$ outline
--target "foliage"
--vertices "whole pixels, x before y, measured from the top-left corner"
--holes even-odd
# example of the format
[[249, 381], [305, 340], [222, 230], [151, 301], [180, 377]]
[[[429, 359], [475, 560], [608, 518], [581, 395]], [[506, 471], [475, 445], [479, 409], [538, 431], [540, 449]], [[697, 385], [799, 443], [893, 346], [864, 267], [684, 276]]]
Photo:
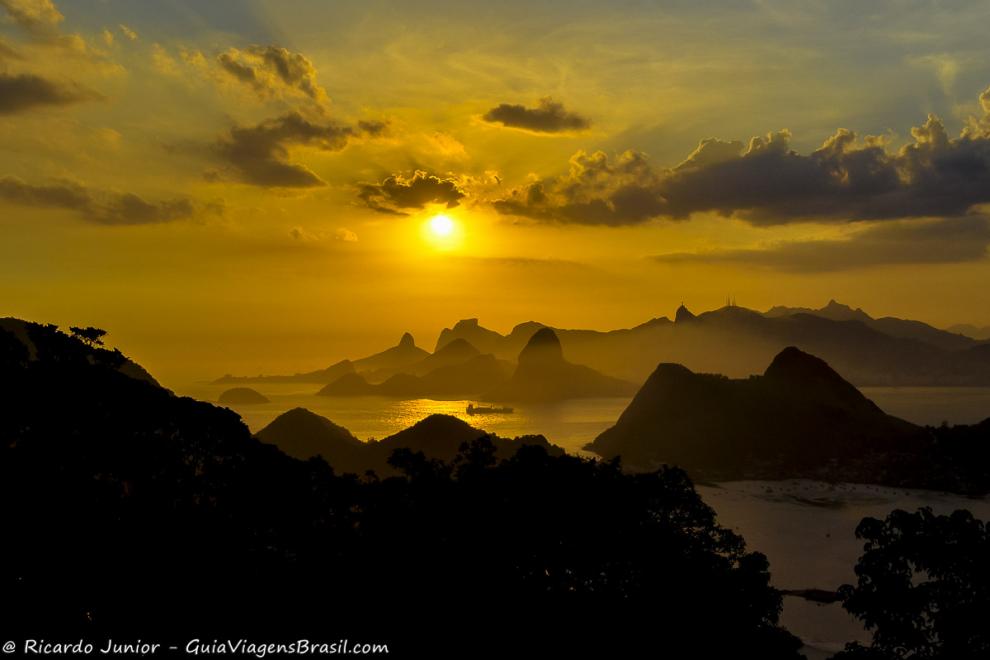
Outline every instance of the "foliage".
[[84, 328], [71, 325], [70, 330], [73, 336], [78, 338], [88, 345], [95, 347], [104, 345], [103, 337], [107, 334], [106, 330], [101, 329], [90, 326]]
[[857, 586], [845, 585], [841, 590], [845, 608], [858, 617], [874, 632], [872, 646], [849, 645], [837, 659], [877, 659], [924, 658], [934, 660], [964, 660], [990, 657], [990, 550], [990, 530], [969, 512], [961, 510], [948, 515], [936, 515], [927, 507], [911, 513], [896, 509], [883, 521], [865, 517], [857, 529], [857, 537], [865, 540], [864, 553], [856, 566]]
[[0, 419], [0, 523], [5, 539], [0, 548], [0, 618], [8, 630], [35, 630], [47, 634], [137, 632], [145, 627], [177, 633], [207, 629], [270, 635], [287, 631], [391, 640], [408, 649], [421, 645], [436, 654], [479, 656], [483, 651], [559, 653], [566, 649], [691, 648], [693, 657], [797, 658], [798, 640], [777, 625], [781, 596], [770, 587], [766, 558], [746, 550], [742, 538], [719, 526], [683, 471], [671, 468], [640, 475], [623, 474], [617, 462], [599, 463], [570, 456], [550, 456], [541, 446], [526, 447], [499, 463], [486, 439], [465, 446], [453, 464], [430, 461], [421, 454], [398, 450], [391, 461], [405, 476], [388, 478], [341, 476], [320, 459], [300, 462], [253, 438], [235, 413], [185, 398], [118, 372], [112, 363], [84, 358], [92, 350], [55, 330], [33, 326], [38, 359], [0, 361], [0, 394], [8, 411]]

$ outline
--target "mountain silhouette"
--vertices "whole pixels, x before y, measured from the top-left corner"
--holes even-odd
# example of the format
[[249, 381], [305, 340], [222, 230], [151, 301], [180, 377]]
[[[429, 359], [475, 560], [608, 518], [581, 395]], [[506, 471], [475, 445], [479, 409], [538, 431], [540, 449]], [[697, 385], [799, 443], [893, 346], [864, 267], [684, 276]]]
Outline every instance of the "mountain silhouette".
[[234, 405], [243, 404], [259, 404], [268, 403], [269, 399], [256, 390], [246, 387], [236, 387], [224, 391], [219, 396], [217, 401], [221, 404], [230, 404]]
[[[764, 313], [733, 305], [695, 315], [683, 303], [675, 312], [673, 321], [662, 315], [634, 327], [607, 331], [552, 328], [569, 360], [621, 380], [643, 382], [657, 362], [680, 363], [696, 371], [724, 373], [735, 378], [759, 372], [783, 348], [796, 344], [826, 360], [857, 386], [990, 386], [990, 354], [981, 347], [987, 344], [957, 332], [940, 330], [922, 322], [891, 317], [874, 318], [864, 311], [832, 300], [821, 309], [776, 306]], [[497, 359], [514, 361], [535, 333], [548, 326], [532, 320], [516, 325], [507, 336], [484, 327], [475, 318], [462, 320], [440, 332], [435, 357], [418, 348], [408, 332], [396, 347], [356, 361], [342, 361], [326, 369], [293, 376], [261, 376], [249, 378], [226, 376], [217, 382], [312, 382], [327, 385], [349, 373], [360, 372], [368, 383], [381, 383], [398, 374], [426, 375], [429, 371], [471, 359], [471, 353], [495, 355]], [[404, 377], [385, 388], [394, 391], [416, 388]], [[355, 380], [344, 380], [341, 385], [355, 386]]]
[[606, 458], [621, 456], [628, 465], [646, 468], [662, 463], [678, 464], [694, 474], [712, 478], [758, 478], [823, 477], [873, 481], [885, 479], [885, 471], [898, 462], [915, 462], [920, 469], [928, 439], [924, 429], [886, 414], [822, 360], [790, 346], [778, 354], [762, 376], [733, 380], [719, 375], [695, 373], [678, 364], [660, 364], [613, 426], [602, 433], [586, 448]]
[[397, 373], [421, 361], [431, 354], [416, 346], [413, 336], [407, 332], [402, 335], [398, 344], [381, 352], [353, 361], [355, 370], [362, 373], [381, 374]]
[[302, 408], [295, 408], [280, 415], [254, 435], [263, 442], [275, 445], [282, 451], [292, 457], [304, 460], [320, 455], [332, 466], [339, 471], [363, 472], [365, 445], [346, 429], [321, 416]]
[[118, 350], [109, 350], [99, 345], [88, 345], [59, 331], [55, 325], [42, 325], [10, 317], [0, 318], [0, 333], [5, 333], [12, 339], [7, 344], [10, 352], [21, 350], [13, 348], [19, 344], [24, 352], [23, 358], [31, 362], [44, 362], [71, 359], [75, 360], [84, 359], [94, 364], [109, 367], [130, 378], [148, 383], [156, 387], [161, 387], [158, 381], [143, 367], [124, 355]]
[[979, 341], [986, 341], [990, 340], [990, 326], [979, 326], [971, 324], [956, 324], [947, 328], [948, 332], [959, 334], [972, 338]]
[[322, 388], [317, 394], [324, 396], [349, 397], [354, 396], [382, 396], [400, 398], [455, 398], [476, 396], [492, 389], [505, 381], [512, 372], [512, 365], [491, 355], [477, 355], [462, 362], [436, 368], [421, 376], [405, 373], [394, 374], [381, 383], [371, 384], [361, 374], [348, 374]]
[[426, 458], [449, 461], [455, 457], [464, 443], [469, 444], [480, 438], [485, 438], [492, 443], [497, 458], [509, 458], [522, 446], [539, 446], [552, 456], [563, 455], [563, 450], [552, 444], [543, 436], [523, 436], [513, 439], [505, 439], [476, 428], [453, 416], [438, 414], [430, 415], [410, 427], [379, 441], [361, 442], [348, 431], [325, 418], [302, 408], [298, 408], [282, 414], [255, 435], [258, 439], [276, 446], [289, 455], [303, 460], [321, 455], [337, 472], [362, 474], [371, 469], [381, 475], [392, 475], [396, 471], [387, 461], [394, 451], [400, 449], [423, 453]]
[[[990, 358], [980, 350], [981, 344], [961, 335], [936, 329], [918, 321], [889, 318], [874, 319], [861, 309], [854, 309], [833, 300], [821, 309], [776, 307], [765, 313], [733, 305], [695, 315], [683, 304], [672, 321], [663, 315], [631, 328], [606, 331], [553, 328], [568, 359], [613, 377], [634, 382], [644, 381], [658, 362], [680, 363], [698, 372], [718, 372], [741, 378], [761, 371], [770, 360], [786, 346], [798, 345], [826, 360], [857, 386], [990, 386]], [[503, 359], [514, 359], [539, 328], [548, 327], [532, 320], [518, 325], [506, 336], [480, 326], [474, 318], [444, 331], [442, 343], [458, 338], [486, 343], [474, 345]]]
[[543, 327], [535, 332], [518, 356], [518, 364], [510, 379], [490, 392], [485, 399], [501, 401], [553, 401], [574, 398], [623, 396], [635, 392], [635, 387], [630, 383], [604, 375], [586, 366], [571, 363], [565, 360], [559, 339], [552, 329]]
[[341, 397], [362, 396], [372, 396], [377, 394], [376, 386], [371, 384], [360, 373], [349, 373], [326, 385], [317, 392], [318, 395], [325, 396], [337, 396]]
[[970, 348], [978, 343], [973, 339], [961, 333], [938, 329], [923, 322], [889, 317], [873, 318], [860, 308], [853, 309], [832, 299], [825, 307], [819, 309], [795, 308], [776, 306], [767, 311], [765, 315], [772, 318], [778, 318], [803, 314], [808, 314], [835, 321], [858, 321], [891, 337], [918, 340], [947, 351], [956, 351]]
[[432, 414], [412, 426], [371, 445], [380, 458], [387, 458], [395, 449], [408, 449], [415, 452], [423, 452], [427, 457], [448, 461], [454, 458], [462, 444], [469, 443], [481, 437], [486, 437], [492, 441], [498, 458], [507, 458], [524, 446], [539, 446], [552, 456], [564, 455], [563, 449], [551, 444], [543, 435], [528, 435], [510, 439], [501, 438], [483, 431], [454, 416], [439, 414]]
[[677, 309], [675, 313], [675, 318], [674, 322], [679, 324], [696, 320], [697, 317], [682, 303]]
[[308, 383], [325, 384], [335, 381], [345, 374], [354, 372], [354, 364], [349, 360], [343, 360], [323, 369], [289, 375], [234, 376], [229, 374], [215, 380], [214, 384], [249, 383]]
[[860, 308], [854, 308], [838, 302], [833, 298], [823, 307], [818, 309], [802, 307], [775, 306], [763, 314], [769, 317], [776, 318], [801, 314], [810, 314], [836, 321], [847, 321], [852, 320], [866, 322], [873, 321], [872, 317]]
[[480, 326], [477, 318], [459, 320], [452, 328], [444, 328], [439, 335], [434, 352], [438, 352], [456, 339], [463, 339], [475, 347], [482, 353], [497, 353], [504, 338], [501, 334]]
[[466, 339], [458, 338], [440, 347], [432, 354], [428, 355], [418, 362], [410, 366], [405, 372], [419, 376], [424, 375], [439, 368], [462, 364], [475, 357], [482, 355], [480, 351]]

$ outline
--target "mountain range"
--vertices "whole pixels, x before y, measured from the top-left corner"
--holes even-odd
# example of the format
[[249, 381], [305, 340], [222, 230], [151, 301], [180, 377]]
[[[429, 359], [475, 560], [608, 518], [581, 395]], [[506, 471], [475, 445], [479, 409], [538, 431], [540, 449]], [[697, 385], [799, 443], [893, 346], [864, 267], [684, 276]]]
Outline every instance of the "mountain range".
[[453, 339], [422, 360], [407, 367], [406, 372], [393, 374], [380, 383], [373, 383], [361, 373], [348, 373], [320, 389], [318, 395], [339, 397], [372, 395], [404, 398], [453, 398], [468, 397], [491, 401], [552, 401], [575, 398], [628, 396], [636, 390], [634, 384], [602, 374], [591, 368], [566, 361], [558, 338], [552, 329], [541, 328], [530, 337], [517, 358], [516, 365], [491, 354], [483, 354], [465, 338]]
[[[697, 371], [723, 373], [737, 378], [759, 373], [782, 348], [795, 345], [826, 360], [857, 386], [990, 386], [990, 343], [936, 328], [922, 322], [886, 317], [875, 319], [863, 311], [832, 301], [820, 309], [775, 307], [764, 313], [732, 305], [696, 315], [683, 305], [674, 313], [674, 319], [660, 317], [631, 328], [606, 331], [553, 328], [569, 358], [611, 376], [634, 382], [642, 382], [659, 362], [679, 363]], [[511, 359], [542, 325], [534, 322], [521, 323], [504, 336], [480, 326], [476, 319], [467, 319], [441, 331], [438, 348], [460, 338], [466, 339], [499, 357]]]
[[[440, 332], [432, 354], [419, 347], [407, 332], [396, 346], [357, 360], [342, 360], [324, 369], [288, 376], [224, 377], [218, 382], [305, 382], [323, 385], [322, 394], [333, 396], [380, 395], [398, 397], [490, 397], [494, 400], [523, 400], [565, 398], [586, 388], [576, 383], [570, 388], [552, 388], [543, 397], [521, 383], [518, 357], [541, 328], [551, 328], [568, 360], [612, 379], [636, 383], [644, 381], [658, 362], [679, 363], [695, 371], [723, 373], [734, 378], [757, 373], [784, 347], [793, 345], [823, 358], [857, 386], [990, 386], [990, 342], [916, 321], [889, 317], [874, 318], [862, 309], [831, 301], [820, 309], [777, 306], [762, 312], [731, 305], [696, 315], [682, 304], [671, 318], [658, 317], [631, 328], [608, 331], [555, 328], [533, 321], [518, 324], [506, 335], [482, 326], [476, 318], [462, 320]], [[600, 378], [594, 392], [608, 391]], [[623, 388], [613, 383], [612, 391], [623, 392]]]

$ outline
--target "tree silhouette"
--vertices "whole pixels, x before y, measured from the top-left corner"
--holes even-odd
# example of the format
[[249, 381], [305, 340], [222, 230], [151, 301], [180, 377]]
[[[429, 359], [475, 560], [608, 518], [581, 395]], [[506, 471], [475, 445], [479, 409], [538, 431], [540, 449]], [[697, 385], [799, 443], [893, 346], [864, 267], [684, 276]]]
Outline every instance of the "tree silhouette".
[[90, 326], [85, 328], [74, 326], [70, 326], [70, 330], [73, 336], [81, 340], [89, 346], [96, 347], [104, 345], [103, 337], [107, 334], [106, 330], [101, 329]]
[[858, 585], [844, 585], [840, 590], [846, 609], [858, 617], [874, 633], [871, 647], [851, 644], [836, 660], [924, 658], [934, 660], [965, 660], [990, 657], [990, 562], [990, 530], [968, 511], [960, 510], [948, 515], [936, 515], [927, 507], [912, 513], [895, 509], [884, 521], [866, 517], [857, 528], [857, 537], [865, 540], [864, 552], [856, 567]]

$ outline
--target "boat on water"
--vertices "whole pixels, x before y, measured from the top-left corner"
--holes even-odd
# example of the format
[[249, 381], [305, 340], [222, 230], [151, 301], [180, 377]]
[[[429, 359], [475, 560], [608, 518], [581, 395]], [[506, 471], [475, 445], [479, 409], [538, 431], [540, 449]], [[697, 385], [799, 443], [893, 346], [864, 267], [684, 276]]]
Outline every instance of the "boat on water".
[[513, 408], [509, 407], [487, 406], [475, 406], [472, 404], [468, 404], [466, 411], [467, 415], [490, 414], [509, 414], [513, 413]]

